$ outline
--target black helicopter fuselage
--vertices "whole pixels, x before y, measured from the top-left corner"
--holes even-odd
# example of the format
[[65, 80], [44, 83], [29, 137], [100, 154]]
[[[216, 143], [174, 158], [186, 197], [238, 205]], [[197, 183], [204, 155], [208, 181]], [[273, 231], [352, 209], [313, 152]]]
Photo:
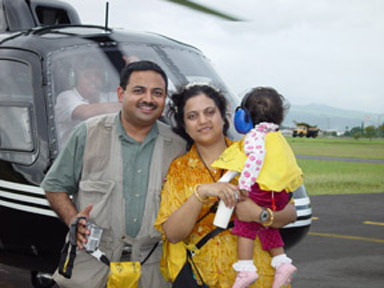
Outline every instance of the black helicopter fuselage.
[[[193, 47], [157, 34], [117, 31], [103, 27], [75, 24], [43, 26], [0, 34], [0, 220], [0, 262], [36, 271], [53, 272], [57, 264], [67, 228], [50, 207], [43, 190], [39, 186], [42, 180], [64, 144], [58, 135], [57, 123], [60, 119], [55, 109], [58, 95], [64, 91], [72, 88], [74, 84], [74, 67], [79, 58], [91, 55], [104, 65], [104, 93], [114, 94], [119, 82], [119, 71], [125, 64], [122, 56], [131, 56], [156, 62], [165, 70], [169, 78], [170, 93], [179, 87], [194, 81], [203, 81], [211, 83], [222, 90], [229, 102], [233, 112], [239, 101], [220, 78], [202, 52]], [[311, 210], [310, 201], [303, 186], [294, 193], [295, 203], [298, 213], [298, 220], [281, 230], [287, 247], [294, 245], [306, 235], [311, 223]], [[229, 135], [236, 137], [235, 131], [231, 130]]]

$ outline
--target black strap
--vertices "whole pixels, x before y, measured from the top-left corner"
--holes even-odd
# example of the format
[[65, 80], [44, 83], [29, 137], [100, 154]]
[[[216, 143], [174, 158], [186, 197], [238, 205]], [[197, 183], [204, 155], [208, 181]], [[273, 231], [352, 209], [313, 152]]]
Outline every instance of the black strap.
[[226, 229], [225, 229], [218, 227], [214, 229], [208, 233], [201, 239], [199, 241], [195, 246], [199, 249], [204, 245], [212, 238], [224, 231], [233, 227], [234, 227], [234, 225], [233, 221], [231, 221]]
[[67, 278], [71, 278], [74, 261], [76, 257], [77, 239], [77, 230], [78, 222], [82, 219], [87, 219], [84, 217], [77, 217], [74, 221], [70, 226], [69, 233], [69, 240], [64, 245], [61, 252], [61, 256], [59, 261], [59, 265], [58, 269], [60, 274]]
[[[201, 274], [200, 273], [198, 268], [194, 262], [192, 258], [192, 255], [190, 251], [188, 249], [187, 251], [187, 261], [189, 261], [193, 267], [197, 274], [198, 275], [197, 276], [202, 284], [201, 286], [196, 283], [198, 286], [199, 287], [208, 287], [205, 283]], [[196, 275], [193, 271], [192, 270], [192, 274], [195, 275]]]
[[[231, 221], [226, 229], [225, 229], [218, 227], [214, 229], [208, 233], [195, 245], [197, 249], [199, 249], [204, 245], [212, 238], [216, 236], [222, 232], [228, 229], [233, 227], [234, 225], [233, 221]], [[199, 287], [208, 287], [205, 283], [202, 276], [199, 271], [199, 270], [193, 260], [193, 252], [187, 249], [187, 260], [193, 266], [194, 270], [197, 274], [197, 276], [195, 273], [195, 277], [199, 279], [202, 284], [202, 286], [201, 286], [196, 283]]]
[[143, 265], [144, 265], [144, 264], [152, 254], [155, 250], [157, 247], [159, 243], [160, 242], [156, 242], [149, 253], [145, 258], [140, 264]]
[[220, 202], [216, 201], [205, 214], [196, 221], [196, 224], [203, 220], [205, 217], [211, 213], [215, 213], [217, 211], [218, 203]]

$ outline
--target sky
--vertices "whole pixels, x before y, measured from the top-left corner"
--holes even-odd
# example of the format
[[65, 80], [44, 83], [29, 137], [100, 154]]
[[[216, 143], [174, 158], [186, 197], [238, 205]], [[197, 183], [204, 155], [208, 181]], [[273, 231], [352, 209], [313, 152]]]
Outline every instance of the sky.
[[[292, 105], [303, 105], [315, 103], [346, 109], [380, 114], [384, 113], [384, 0], [243, 0], [227, 0], [193, 1], [222, 11], [245, 20], [240, 22], [229, 21], [205, 14], [162, 0], [109, 0], [109, 27], [122, 28], [129, 30], [156, 32], [197, 47], [209, 58], [219, 74], [232, 90], [241, 96], [247, 89], [258, 86], [268, 86], [277, 89]], [[61, 0], [71, 4], [78, 12], [83, 23], [104, 25], [105, 0]]]

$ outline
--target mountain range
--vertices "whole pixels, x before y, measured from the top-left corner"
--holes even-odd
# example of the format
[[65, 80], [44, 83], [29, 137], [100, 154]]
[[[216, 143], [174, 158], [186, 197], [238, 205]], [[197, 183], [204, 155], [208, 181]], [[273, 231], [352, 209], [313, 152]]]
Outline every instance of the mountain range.
[[288, 127], [295, 127], [295, 122], [304, 122], [310, 125], [316, 126], [322, 130], [329, 131], [343, 131], [348, 130], [354, 127], [357, 127], [373, 125], [376, 127], [380, 124], [382, 124], [384, 119], [384, 114], [372, 113], [342, 109], [320, 104], [313, 103], [306, 105], [297, 105], [291, 104], [290, 108], [287, 113], [283, 122], [283, 126]]

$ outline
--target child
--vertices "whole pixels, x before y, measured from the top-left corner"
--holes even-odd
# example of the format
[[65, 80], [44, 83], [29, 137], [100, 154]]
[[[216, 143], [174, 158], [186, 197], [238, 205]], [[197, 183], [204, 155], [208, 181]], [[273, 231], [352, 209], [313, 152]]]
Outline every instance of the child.
[[285, 107], [283, 97], [271, 88], [257, 87], [246, 94], [242, 101], [241, 106], [237, 108], [235, 116], [235, 126], [239, 133], [246, 134], [242, 141], [236, 142], [228, 148], [211, 167], [222, 168], [241, 172], [238, 183], [238, 189], [249, 191], [249, 197], [259, 205], [265, 208], [261, 214], [260, 219], [261, 224], [254, 222], [241, 222], [235, 218], [235, 226], [231, 233], [238, 235], [238, 254], [239, 260], [232, 266], [238, 273], [233, 288], [240, 288], [247, 287], [259, 278], [253, 260], [253, 241], [258, 236], [264, 250], [268, 251], [272, 258], [271, 264], [276, 270], [272, 288], [278, 288], [289, 283], [297, 270], [292, 261], [284, 252], [284, 244], [278, 230], [270, 227], [273, 223], [273, 212], [283, 209], [290, 200], [292, 191], [296, 190], [303, 182], [302, 170], [297, 165], [295, 157], [288, 143], [278, 129], [283, 119]]

